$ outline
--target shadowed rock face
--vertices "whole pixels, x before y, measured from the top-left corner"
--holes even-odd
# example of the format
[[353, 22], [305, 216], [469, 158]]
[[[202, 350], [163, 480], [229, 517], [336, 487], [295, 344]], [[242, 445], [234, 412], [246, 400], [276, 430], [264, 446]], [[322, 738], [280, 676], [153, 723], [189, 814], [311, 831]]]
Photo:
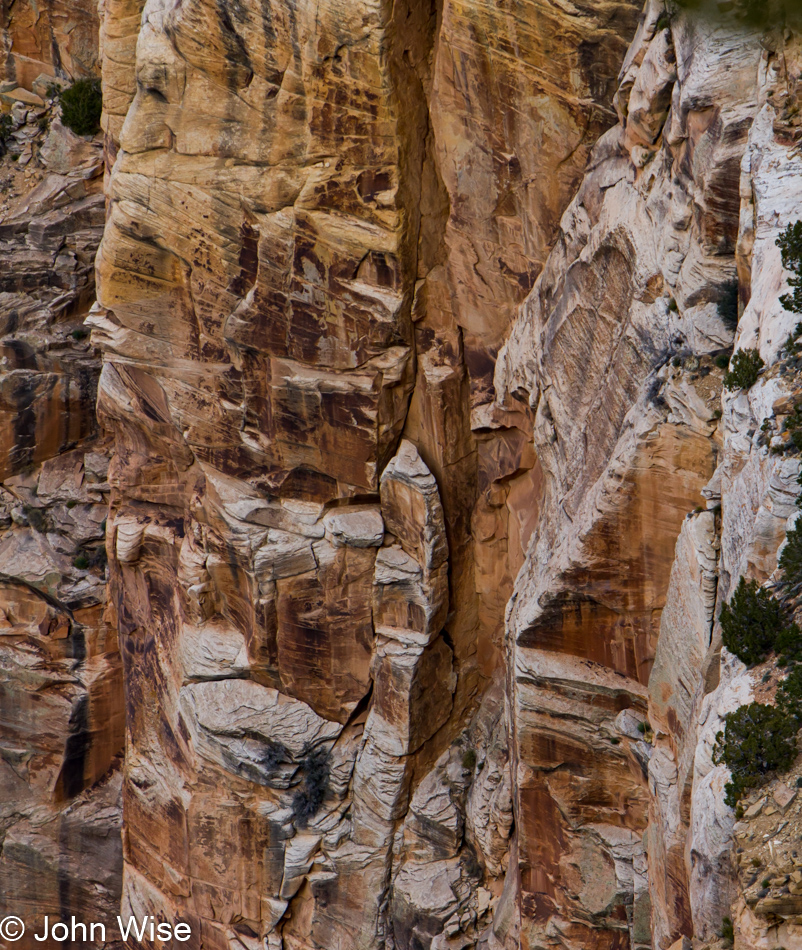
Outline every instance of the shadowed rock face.
[[[44, 917], [113, 922], [120, 902], [122, 865], [120, 756], [125, 741], [122, 669], [113, 619], [107, 612], [105, 537], [108, 506], [109, 441], [98, 429], [95, 410], [100, 361], [82, 325], [94, 298], [94, 260], [104, 225], [102, 145], [77, 139], [55, 119], [45, 131], [42, 111], [15, 108], [9, 149], [19, 162], [6, 158], [0, 171], [4, 199], [0, 223], [0, 607], [0, 909], [26, 920], [27, 932], [17, 947], [62, 946], [56, 942], [34, 942]], [[114, 934], [108, 929], [107, 944], [114, 945]], [[19, 37], [14, 20], [12, 41]]]

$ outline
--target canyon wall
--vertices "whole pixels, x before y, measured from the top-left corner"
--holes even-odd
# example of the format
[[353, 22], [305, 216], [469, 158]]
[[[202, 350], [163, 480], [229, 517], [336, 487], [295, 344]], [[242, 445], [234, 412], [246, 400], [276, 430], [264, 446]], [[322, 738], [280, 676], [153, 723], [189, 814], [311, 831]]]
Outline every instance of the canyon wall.
[[[524, 422], [494, 419], [492, 368], [507, 325], [541, 268], [594, 140], [613, 123], [613, 81], [639, 11], [624, 2], [568, 20], [547, 4], [536, 4], [524, 29], [508, 14], [469, 5], [386, 4], [219, 8], [213, 3], [145, 4], [133, 64], [129, 6], [105, 8], [104, 88], [114, 90], [106, 125], [111, 155], [108, 220], [98, 260], [99, 306], [88, 322], [104, 356], [98, 403], [102, 422], [115, 439], [107, 538], [128, 708], [124, 798], [125, 906], [184, 917], [215, 946], [267, 938], [271, 947], [416, 947], [451, 938], [473, 941], [486, 925], [502, 890], [511, 825], [511, 780], [502, 712], [503, 609], [531, 527], [527, 513], [510, 529], [508, 495], [531, 497], [539, 482]], [[519, 117], [505, 105], [511, 98], [543, 105]]]
[[[94, 261], [105, 223], [102, 142], [82, 139], [60, 125], [55, 108], [29, 89], [15, 87], [4, 95], [11, 121], [0, 178], [0, 420], [0, 841], [0, 908], [27, 921], [66, 918], [114, 920], [121, 897], [121, 755], [125, 739], [122, 669], [115, 628], [107, 612], [105, 537], [109, 492], [107, 477], [111, 445], [97, 424], [95, 409], [100, 362], [83, 323], [94, 301]], [[10, 11], [5, 39], [12, 50], [27, 48], [29, 18], [37, 11], [20, 3]], [[86, 23], [71, 21], [70, 35], [54, 33], [63, 46], [80, 39], [83, 27], [96, 61], [98, 20], [91, 8], [78, 7]], [[33, 947], [32, 926], [18, 947]], [[15, 78], [40, 75], [42, 63]], [[40, 27], [48, 16], [46, 7], [38, 11]]]
[[[769, 435], [780, 432], [795, 393], [794, 370], [778, 358], [796, 319], [778, 302], [784, 279], [776, 237], [795, 217], [799, 188], [794, 151], [798, 41], [792, 31], [753, 32], [735, 19], [674, 15], [668, 24], [662, 4], [650, 3], [624, 63], [616, 99], [620, 122], [600, 139], [540, 280], [520, 311], [495, 371], [499, 404], [517, 413], [524, 402], [532, 415], [536, 455], [545, 474], [541, 516], [508, 610], [511, 717], [517, 762], [515, 787], [522, 946], [547, 946], [557, 933], [563, 946], [671, 946], [684, 936], [698, 944], [715, 942], [739, 892], [737, 866], [748, 867], [733, 839], [733, 811], [723, 803], [727, 769], [714, 765], [710, 753], [724, 714], [751, 700], [777, 670], [748, 671], [722, 647], [717, 612], [741, 575], [764, 581], [775, 572], [779, 545], [795, 513], [797, 460], [770, 452]], [[741, 316], [734, 345], [759, 348], [769, 368], [751, 392], [721, 390], [721, 355], [731, 352], [738, 276]], [[793, 901], [736, 927], [736, 946], [799, 946]], [[773, 845], [763, 876], [776, 877], [792, 856], [775, 855]]]
[[[802, 66], [797, 35], [666, 10], [663, 3], [441, 0], [274, 2], [123, 0], [66, 8], [18, 3], [3, 8], [5, 94], [15, 122], [3, 179], [17, 195], [2, 212], [3, 444], [0, 604], [4, 617], [0, 905], [8, 913], [114, 918], [113, 909], [191, 923], [194, 946], [278, 950], [667, 949], [685, 937], [708, 946], [732, 914], [739, 948], [802, 947], [795, 901], [752, 900], [747, 872], [759, 834], [722, 802], [726, 770], [710, 759], [723, 714], [776, 684], [776, 669], [748, 671], [722, 648], [717, 611], [741, 574], [769, 580], [796, 500], [797, 460], [769, 449], [793, 403], [795, 370], [779, 350], [796, 320], [778, 301], [785, 281], [775, 240], [798, 204], [796, 88]], [[36, 77], [87, 74], [102, 65], [104, 142], [80, 139], [61, 126]], [[768, 367], [750, 392], [721, 390], [731, 347], [759, 347]]]

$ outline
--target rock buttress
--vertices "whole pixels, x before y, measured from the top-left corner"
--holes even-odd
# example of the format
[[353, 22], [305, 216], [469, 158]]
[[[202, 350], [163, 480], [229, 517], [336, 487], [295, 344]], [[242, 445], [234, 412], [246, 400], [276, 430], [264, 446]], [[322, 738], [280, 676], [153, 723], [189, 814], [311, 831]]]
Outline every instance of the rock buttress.
[[[126, 907], [185, 915], [216, 946], [267, 938], [270, 948], [415, 947], [424, 938], [476, 940], [500, 897], [511, 831], [510, 785], [498, 701], [471, 714], [500, 659], [503, 606], [520, 559], [506, 566], [506, 495], [539, 484], [522, 419], [497, 423], [490, 402], [493, 359], [515, 306], [529, 291], [594, 137], [614, 121], [608, 91], [635, 24], [635, 6], [621, 3], [566, 24], [539, 2], [527, 7], [520, 36], [513, 13], [457, 4], [215, 4], [197, 1], [176, 6], [147, 2], [132, 57], [139, 4], [107, 4], [103, 32], [109, 207], [98, 267], [101, 309], [92, 317], [93, 338], [104, 351], [99, 414], [115, 439], [109, 524], [112, 599], [118, 612], [126, 686], [128, 745], [125, 786]], [[401, 833], [417, 787], [449, 775], [443, 755], [457, 763], [456, 823], [443, 895], [409, 928], [421, 890], [406, 886], [392, 903], [393, 881], [437, 874]], [[487, 240], [473, 233], [485, 261], [475, 270], [465, 235], [484, 214], [465, 210], [489, 189], [498, 205]], [[547, 179], [534, 184], [528, 157], [521, 172], [512, 153], [544, 131], [548, 144], [540, 152]], [[475, 63], [506, 78], [475, 101], [468, 80]], [[514, 128], [504, 117], [513, 99], [538, 95], [542, 107]], [[548, 41], [570, 67], [544, 79], [537, 58]], [[502, 566], [477, 565], [477, 538], [494, 544]], [[550, 214], [524, 239], [528, 209], [546, 204]], [[477, 30], [494, 38], [486, 54], [471, 38], [469, 64], [460, 51]], [[450, 124], [453, 118], [471, 133], [466, 152]], [[512, 545], [523, 547], [531, 519], [523, 518]], [[473, 273], [490, 288], [474, 301]], [[471, 178], [460, 179], [462, 148]], [[520, 251], [508, 242], [520, 230]]]

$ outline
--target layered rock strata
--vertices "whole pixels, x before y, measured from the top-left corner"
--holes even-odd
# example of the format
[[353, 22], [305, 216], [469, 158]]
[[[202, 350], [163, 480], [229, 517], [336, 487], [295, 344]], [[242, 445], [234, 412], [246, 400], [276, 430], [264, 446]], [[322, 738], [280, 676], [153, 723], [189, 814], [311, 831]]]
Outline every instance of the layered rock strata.
[[[792, 948], [798, 938], [792, 834], [773, 817], [793, 814], [793, 775], [779, 778], [739, 827], [723, 799], [727, 773], [710, 755], [725, 713], [776, 686], [776, 670], [748, 671], [722, 648], [716, 614], [740, 575], [769, 580], [796, 504], [798, 461], [776, 449], [795, 394], [794, 369], [779, 351], [796, 319], [778, 303], [784, 280], [775, 238], [796, 217], [798, 42], [793, 31], [750, 30], [730, 14], [713, 21], [648, 2], [639, 20], [636, 4], [333, 3], [312, 5], [110, 0], [102, 8], [105, 182], [96, 148], [55, 128], [47, 143], [18, 91], [12, 147], [29, 187], [3, 219], [6, 416], [0, 606], [6, 619], [2, 907], [112, 917], [122, 887], [122, 911], [190, 921], [198, 945], [276, 950], [427, 950], [660, 947], [712, 944], [729, 912], [740, 948]], [[20, 84], [57, 65], [39, 51], [48, 9], [28, 28], [25, 5], [6, 14], [6, 74]], [[731, 346], [759, 346], [768, 368], [750, 392], [721, 391]], [[95, 299], [90, 266], [102, 223], [107, 202], [90, 347], [79, 327]], [[82, 35], [57, 28], [50, 48], [78, 62]], [[748, 870], [753, 856], [782, 880], [759, 897]], [[765, 825], [783, 846], [769, 855], [757, 842]], [[79, 881], [80, 853], [91, 855], [94, 878]], [[122, 744], [124, 701], [126, 750], [122, 780], [114, 765]], [[118, 794], [125, 801], [120, 855]], [[102, 436], [91, 411], [96, 386]]]
[[[0, 908], [27, 921], [29, 930], [17, 946], [41, 946], [33, 938], [44, 918], [114, 921], [120, 901], [122, 865], [120, 756], [124, 737], [122, 669], [114, 626], [107, 613], [105, 538], [108, 498], [109, 442], [100, 431], [94, 414], [100, 363], [83, 323], [94, 300], [94, 260], [105, 222], [102, 143], [79, 138], [62, 126], [52, 103], [30, 106], [15, 92], [0, 177], [4, 201], [0, 216], [0, 411], [0, 727]], [[5, 34], [16, 50], [24, 5], [19, 5]], [[84, 9], [94, 43], [97, 19]], [[74, 44], [80, 40], [81, 27], [72, 22]]]
[[[649, 4], [625, 63], [616, 100], [621, 122], [597, 144], [583, 184], [563, 218], [558, 244], [514, 325], [495, 375], [502, 404], [515, 412], [524, 400], [533, 416], [536, 453], [546, 476], [542, 515], [509, 609], [521, 923], [523, 947], [547, 946], [557, 935], [565, 946], [672, 945], [682, 938], [715, 942], [738, 894], [732, 810], [723, 802], [728, 772], [710, 758], [725, 713], [753, 700], [756, 677], [723, 650], [715, 616], [740, 575], [767, 579], [776, 567], [777, 550], [795, 508], [797, 462], [770, 454], [766, 426], [780, 428], [793, 382], [777, 364], [751, 393], [725, 391], [722, 402], [716, 355], [729, 350], [736, 316], [728, 302], [739, 274], [741, 315], [735, 345], [758, 347], [771, 366], [796, 319], [778, 301], [784, 279], [774, 239], [795, 217], [795, 135], [788, 106], [797, 55], [794, 33], [752, 33], [734, 18], [666, 17], [661, 4]], [[772, 946], [772, 917], [761, 921], [744, 917], [736, 928], [736, 946]]]
[[[481, 932], [500, 897], [511, 825], [509, 774], [499, 702], [464, 733], [479, 694], [500, 661], [503, 608], [516, 566], [475, 544], [472, 520], [497, 555], [509, 545], [505, 498], [536, 464], [523, 433], [492, 417], [492, 365], [506, 325], [533, 282], [594, 138], [613, 121], [611, 85], [638, 11], [625, 2], [566, 21], [546, 3], [533, 4], [523, 31], [504, 15], [471, 5], [263, 6], [107, 4], [102, 27], [110, 212], [98, 261], [101, 306], [89, 321], [106, 358], [98, 396], [101, 418], [115, 438], [109, 530], [112, 585], [124, 659], [128, 710], [125, 802], [126, 906], [185, 916], [215, 945], [267, 938], [271, 947], [404, 947]], [[430, 830], [421, 782], [442, 788], [444, 831]], [[440, 867], [442, 889], [418, 921], [419, 883]], [[543, 106], [514, 125], [506, 106], [514, 88]], [[477, 67], [504, 77], [497, 91], [477, 97], [470, 78]], [[268, 712], [276, 706], [304, 717], [305, 742]], [[537, 156], [515, 157], [548, 114], [551, 124]], [[471, 729], [493, 738], [495, 752], [469, 746]], [[543, 71], [545, 45], [558, 49], [561, 66]], [[485, 313], [488, 294], [505, 302], [500, 313]], [[522, 551], [524, 525], [514, 528], [512, 545]]]
[[[84, 0], [4, 0], [0, 5], [0, 29], [2, 36], [0, 47], [0, 92], [19, 90], [42, 94], [41, 84], [49, 79], [72, 80], [95, 74], [98, 64], [98, 13], [96, 4]], [[40, 87], [32, 89], [38, 79]]]

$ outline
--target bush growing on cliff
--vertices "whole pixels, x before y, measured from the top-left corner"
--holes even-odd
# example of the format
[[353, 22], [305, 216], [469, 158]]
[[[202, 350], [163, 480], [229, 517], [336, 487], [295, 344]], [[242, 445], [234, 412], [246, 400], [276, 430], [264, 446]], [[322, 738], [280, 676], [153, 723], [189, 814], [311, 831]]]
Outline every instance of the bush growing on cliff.
[[797, 522], [792, 529], [787, 532], [785, 545], [778, 561], [778, 565], [783, 574], [782, 587], [786, 594], [792, 596], [797, 593], [802, 582], [802, 522]]
[[6, 153], [7, 148], [7, 144], [11, 136], [13, 125], [13, 118], [9, 113], [0, 114], [0, 158]]
[[728, 329], [733, 333], [737, 328], [739, 315], [738, 310], [739, 296], [738, 283], [737, 279], [730, 282], [723, 287], [721, 293], [717, 308], [719, 317]]
[[780, 299], [785, 309], [797, 313], [802, 313], [802, 220], [789, 225], [776, 240], [776, 244], [780, 249], [784, 268], [792, 272], [792, 276], [788, 278], [788, 282], [793, 291], [789, 294], [782, 295]]
[[784, 26], [789, 22], [799, 18], [798, 0], [732, 0], [728, 3], [712, 2], [708, 0], [670, 0], [670, 5], [676, 9], [686, 10], [695, 16], [716, 22], [740, 22], [755, 27], [765, 29]]
[[290, 753], [283, 744], [277, 742], [269, 741], [265, 744], [259, 763], [264, 770], [269, 773], [275, 772], [279, 765], [290, 760]]
[[723, 644], [749, 667], [760, 663], [775, 646], [776, 642], [786, 625], [781, 606], [769, 592], [758, 586], [755, 580], [747, 581], [742, 577], [730, 602], [723, 605], [720, 616]]
[[728, 389], [750, 389], [757, 380], [759, 372], [765, 364], [757, 349], [751, 348], [738, 350], [732, 358], [729, 371], [724, 376], [724, 386]]
[[94, 135], [100, 131], [100, 123], [102, 108], [102, 95], [100, 81], [95, 79], [79, 79], [70, 86], [62, 90], [58, 94], [63, 124], [69, 128], [78, 135]]
[[797, 756], [796, 738], [798, 729], [797, 719], [781, 708], [757, 703], [751, 703], [725, 715], [725, 730], [717, 735], [713, 753], [713, 763], [727, 765], [733, 778], [725, 787], [725, 802], [735, 808], [740, 797], [746, 790], [762, 785], [771, 773], [788, 770]]
[[[802, 665], [798, 661], [802, 656], [802, 632], [795, 622], [788, 622], [780, 603], [753, 580], [748, 582], [741, 578], [731, 602], [722, 608], [721, 619], [724, 645], [750, 666], [760, 661], [773, 649], [778, 654], [777, 667], [791, 666], [789, 672], [777, 690], [775, 707], [752, 702], [725, 716], [725, 730], [717, 735], [713, 756], [714, 762], [725, 765], [731, 770], [732, 781], [726, 785], [725, 801], [734, 808], [745, 790], [762, 785], [772, 773], [786, 770], [792, 765], [797, 753], [796, 737], [802, 723]], [[802, 532], [796, 537], [796, 528], [789, 532], [789, 542], [778, 563], [785, 573], [798, 570], [802, 562]]]
[[304, 828], [308, 823], [309, 819], [314, 816], [322, 805], [329, 787], [330, 765], [330, 758], [328, 752], [324, 749], [315, 749], [306, 755], [301, 765], [303, 772], [303, 779], [301, 788], [295, 792], [292, 802], [293, 820], [297, 827]]
[[798, 322], [792, 332], [788, 337], [782, 348], [788, 356], [798, 356], [802, 345], [799, 341], [800, 336], [802, 336], [802, 322]]
[[786, 419], [784, 426], [784, 430], [789, 433], [791, 443], [797, 451], [802, 451], [802, 405], [796, 405]]
[[776, 698], [777, 706], [795, 720], [798, 729], [802, 722], [802, 666], [794, 663], [788, 675], [778, 688]]

